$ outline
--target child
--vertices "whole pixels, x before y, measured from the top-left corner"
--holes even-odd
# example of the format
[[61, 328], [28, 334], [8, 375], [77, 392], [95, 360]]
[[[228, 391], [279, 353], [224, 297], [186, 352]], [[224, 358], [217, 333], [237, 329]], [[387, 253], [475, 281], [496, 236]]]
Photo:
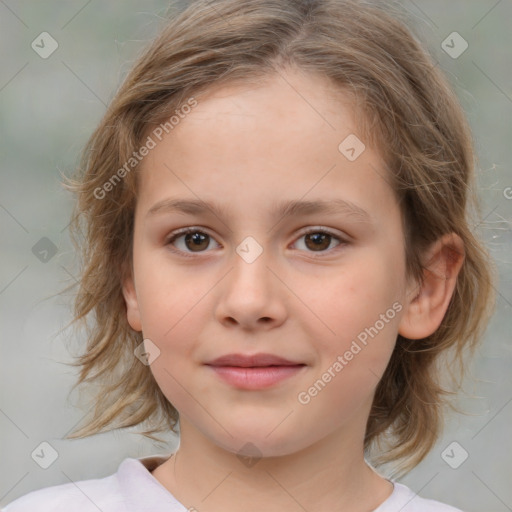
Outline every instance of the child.
[[74, 320], [95, 314], [88, 345], [79, 362], [80, 383], [91, 379], [101, 384], [93, 419], [70, 439], [147, 422], [146, 436], [179, 426], [180, 444], [176, 452], [123, 461], [116, 473], [105, 478], [64, 484], [28, 493], [6, 507], [5, 511], [254, 511], [449, 512], [458, 509], [415, 495], [408, 487], [382, 476], [372, 467], [393, 462], [405, 472], [423, 459], [439, 436], [444, 390], [437, 370], [451, 353], [456, 364], [479, 340], [492, 311], [492, 273], [485, 250], [470, 229], [470, 206], [476, 207], [471, 133], [466, 118], [444, 77], [401, 20], [380, 6], [354, 0], [199, 0], [173, 18], [128, 75], [86, 148], [82, 169], [68, 187], [78, 194], [73, 226], [76, 239], [83, 232], [83, 269]]

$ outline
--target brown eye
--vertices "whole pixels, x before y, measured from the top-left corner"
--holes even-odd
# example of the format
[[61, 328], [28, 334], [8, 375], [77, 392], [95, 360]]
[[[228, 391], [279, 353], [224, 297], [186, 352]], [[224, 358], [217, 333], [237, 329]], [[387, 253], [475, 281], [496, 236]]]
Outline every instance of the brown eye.
[[212, 239], [208, 234], [196, 229], [187, 229], [189, 230], [184, 230], [175, 234], [167, 240], [166, 244], [175, 246], [177, 252], [188, 254], [195, 252], [206, 252]]
[[186, 234], [184, 239], [186, 247], [194, 251], [200, 251], [207, 248], [209, 244], [209, 235], [199, 232], [191, 233]]
[[331, 235], [320, 232], [316, 233], [308, 234], [305, 237], [305, 245], [310, 249], [315, 251], [320, 250], [324, 250], [328, 248], [330, 244], [332, 237]]
[[336, 235], [322, 229], [314, 229], [302, 234], [295, 244], [299, 244], [299, 249], [309, 252], [326, 253], [331, 252], [330, 250], [332, 242], [335, 240], [336, 244], [333, 249], [339, 245], [346, 245], [346, 242]]

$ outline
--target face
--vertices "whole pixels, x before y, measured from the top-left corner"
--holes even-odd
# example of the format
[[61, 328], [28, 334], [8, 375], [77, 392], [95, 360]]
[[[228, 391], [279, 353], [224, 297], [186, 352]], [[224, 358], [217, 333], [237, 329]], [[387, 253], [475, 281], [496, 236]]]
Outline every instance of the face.
[[[206, 439], [234, 453], [250, 441], [264, 455], [288, 455], [339, 431], [362, 437], [374, 391], [394, 349], [406, 294], [404, 243], [399, 207], [386, 180], [381, 156], [358, 135], [349, 99], [319, 78], [288, 71], [259, 86], [228, 86], [195, 99], [199, 102], [142, 160], [134, 229], [133, 274], [123, 285], [130, 325], [161, 351], [149, 367], [163, 393], [180, 413], [180, 419]], [[249, 357], [242, 363], [232, 360], [212, 367], [214, 359], [231, 354]], [[288, 362], [250, 359], [251, 355], [271, 354]], [[178, 204], [170, 201], [195, 202], [204, 205]], [[282, 209], [291, 202], [297, 202], [294, 209]]]

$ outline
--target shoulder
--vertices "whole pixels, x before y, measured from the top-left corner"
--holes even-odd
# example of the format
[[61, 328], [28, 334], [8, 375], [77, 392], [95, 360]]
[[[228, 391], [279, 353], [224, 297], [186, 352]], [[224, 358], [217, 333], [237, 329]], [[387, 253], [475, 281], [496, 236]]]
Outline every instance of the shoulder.
[[393, 481], [395, 489], [389, 499], [373, 512], [458, 512], [462, 512], [461, 510], [434, 500], [426, 499], [420, 497], [405, 485]]
[[85, 480], [48, 487], [33, 491], [18, 498], [2, 508], [0, 512], [67, 512], [71, 510], [79, 512], [97, 512], [101, 510], [105, 512], [126, 512], [126, 506], [115, 474], [101, 479]]
[[158, 454], [137, 459], [126, 458], [120, 464], [116, 473], [106, 477], [98, 479], [84, 480], [48, 487], [28, 493], [13, 501], [0, 510], [0, 512], [131, 512], [162, 510], [178, 512], [187, 512], [186, 508], [173, 497], [152, 475], [151, 471], [167, 459], [169, 454], [162, 455]]

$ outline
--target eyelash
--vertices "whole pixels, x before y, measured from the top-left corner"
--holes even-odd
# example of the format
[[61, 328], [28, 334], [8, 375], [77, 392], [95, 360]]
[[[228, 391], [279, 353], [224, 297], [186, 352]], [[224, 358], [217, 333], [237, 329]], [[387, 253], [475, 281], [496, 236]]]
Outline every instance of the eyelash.
[[[173, 233], [166, 239], [165, 244], [173, 252], [186, 257], [195, 257], [203, 252], [210, 252], [208, 251], [200, 251], [196, 253], [183, 251], [172, 247], [172, 245], [178, 238], [191, 233], [200, 233], [209, 236], [211, 240], [214, 238], [201, 228], [195, 227], [191, 227], [187, 228], [184, 228]], [[332, 249], [324, 251], [319, 251], [319, 253], [329, 253], [344, 245], [348, 245], [348, 242], [330, 231], [322, 228], [315, 228], [301, 233], [301, 234], [297, 240], [309, 234], [322, 234], [327, 235], [340, 242], [339, 244]], [[312, 253], [314, 258], [321, 258], [321, 255], [316, 255], [316, 251], [307, 251]]]

